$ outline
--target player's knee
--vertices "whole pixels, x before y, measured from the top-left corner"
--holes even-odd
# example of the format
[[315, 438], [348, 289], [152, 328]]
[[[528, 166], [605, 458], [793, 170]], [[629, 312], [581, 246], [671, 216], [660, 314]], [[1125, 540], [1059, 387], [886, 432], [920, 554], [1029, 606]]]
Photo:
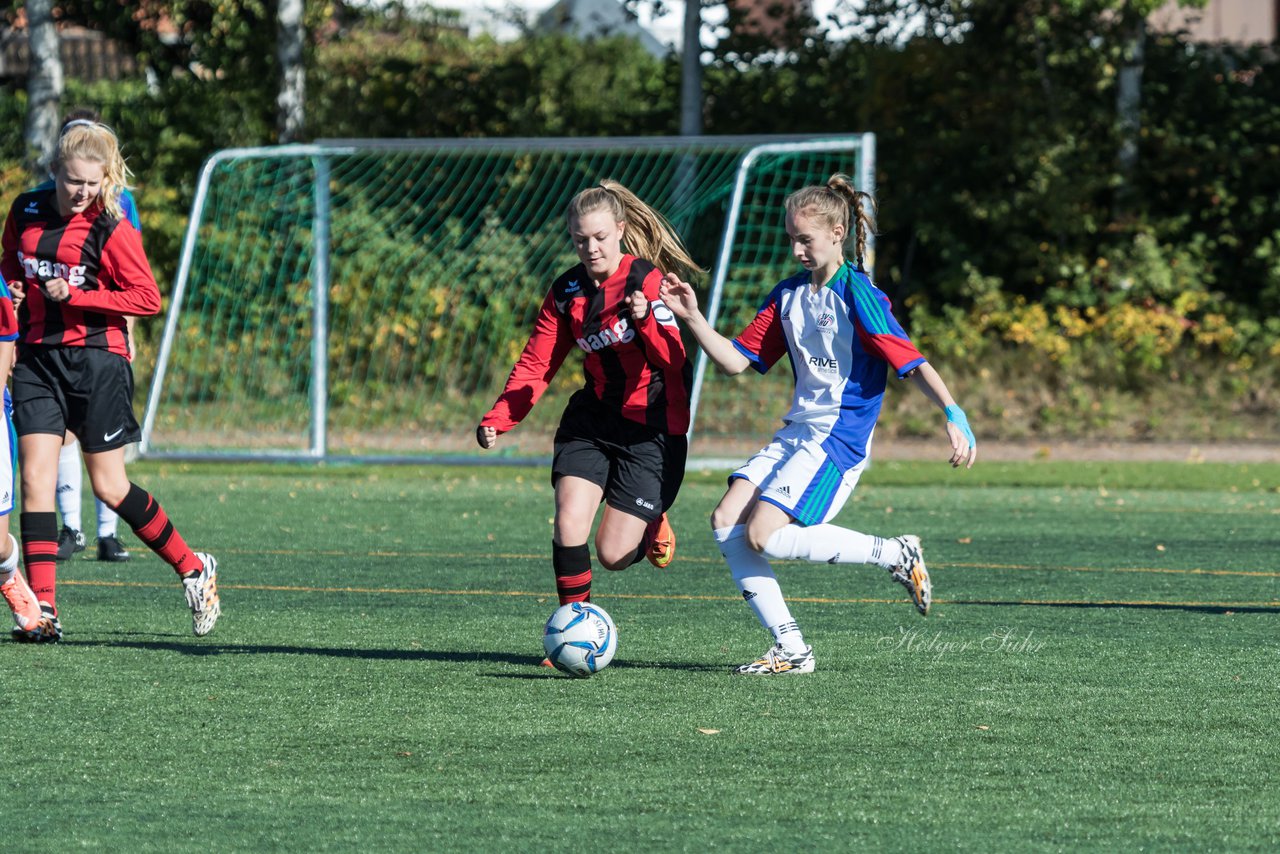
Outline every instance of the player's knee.
[[96, 498], [112, 509], [117, 508], [125, 499], [129, 491], [130, 483], [126, 480], [123, 485], [115, 483], [107, 484], [92, 483], [92, 490]]
[[760, 530], [752, 527], [748, 527], [745, 539], [748, 546], [754, 551], [758, 553], [763, 552], [765, 545], [773, 532], [768, 530]]
[[597, 562], [605, 569], [611, 571], [621, 571], [631, 565], [635, 554], [634, 548], [626, 554], [617, 554], [611, 549], [601, 549], [598, 543], [596, 556]]
[[745, 520], [745, 511], [741, 508], [721, 503], [711, 512], [710, 521], [712, 530], [717, 530], [742, 524]]
[[770, 517], [762, 518], [755, 514], [747, 523], [745, 538], [748, 545], [755, 552], [766, 552], [767, 544], [783, 525], [778, 524], [778, 520]]

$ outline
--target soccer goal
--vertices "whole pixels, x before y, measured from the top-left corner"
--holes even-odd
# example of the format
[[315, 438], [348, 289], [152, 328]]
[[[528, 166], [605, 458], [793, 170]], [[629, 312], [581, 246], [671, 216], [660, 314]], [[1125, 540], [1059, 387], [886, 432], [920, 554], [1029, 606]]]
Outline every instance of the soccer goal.
[[[875, 138], [864, 134], [839, 137], [721, 137], [400, 141], [343, 140], [218, 152], [205, 163], [200, 175], [150, 384], [139, 451], [148, 458], [490, 462], [545, 457], [563, 402], [582, 382], [580, 361], [570, 357], [539, 405], [500, 445], [500, 453], [481, 456], [472, 439], [475, 425], [501, 389], [552, 279], [577, 261], [565, 231], [564, 210], [571, 195], [607, 177], [618, 179], [663, 213], [680, 232], [696, 260], [713, 269], [700, 291], [705, 309], [723, 331], [736, 333], [774, 283], [795, 271], [782, 228], [782, 199], [792, 190], [840, 171], [872, 190]], [[770, 432], [787, 399], [774, 387], [789, 376], [748, 383], [707, 375], [701, 358], [696, 379], [696, 453], [715, 455], [720, 443]]]

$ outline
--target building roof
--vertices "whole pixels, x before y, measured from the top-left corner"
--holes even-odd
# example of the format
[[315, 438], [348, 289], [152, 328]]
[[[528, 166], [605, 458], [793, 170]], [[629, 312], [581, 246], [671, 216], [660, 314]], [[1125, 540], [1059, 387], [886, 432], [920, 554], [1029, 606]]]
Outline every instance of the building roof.
[[1159, 32], [1186, 29], [1192, 42], [1225, 43], [1242, 45], [1269, 44], [1280, 38], [1280, 0], [1210, 0], [1204, 8], [1183, 7], [1173, 0], [1169, 0], [1149, 16], [1148, 23]]
[[626, 36], [636, 39], [652, 56], [661, 57], [670, 53], [671, 48], [663, 44], [639, 23], [635, 15], [622, 6], [618, 0], [560, 0], [536, 18], [535, 28], [542, 31], [561, 32], [585, 39], [613, 36]]

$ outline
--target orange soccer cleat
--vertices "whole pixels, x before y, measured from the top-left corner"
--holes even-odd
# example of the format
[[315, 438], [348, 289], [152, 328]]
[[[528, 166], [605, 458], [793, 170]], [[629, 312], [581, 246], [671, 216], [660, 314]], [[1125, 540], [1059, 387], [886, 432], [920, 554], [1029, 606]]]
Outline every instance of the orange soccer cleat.
[[667, 568], [674, 558], [676, 546], [676, 536], [674, 530], [669, 522], [667, 514], [663, 513], [660, 517], [649, 524], [645, 533], [645, 541], [647, 542], [646, 557], [653, 566], [660, 568]]
[[16, 630], [23, 632], [33, 632], [40, 623], [42, 614], [39, 604], [33, 592], [21, 573], [15, 570], [11, 579], [0, 586], [0, 591], [13, 614]]

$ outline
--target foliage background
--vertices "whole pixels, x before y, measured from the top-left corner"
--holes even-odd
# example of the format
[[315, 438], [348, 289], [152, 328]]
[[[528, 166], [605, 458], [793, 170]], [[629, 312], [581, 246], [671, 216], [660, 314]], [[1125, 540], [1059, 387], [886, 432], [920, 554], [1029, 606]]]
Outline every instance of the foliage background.
[[[720, 42], [704, 72], [706, 134], [874, 131], [878, 137], [879, 236], [877, 277], [926, 354], [939, 365], [984, 435], [995, 437], [1207, 438], [1275, 440], [1280, 423], [1280, 65], [1275, 46], [1240, 48], [1193, 44], [1182, 34], [1146, 34], [1137, 167], [1122, 167], [1115, 89], [1140, 4], [1087, 0], [977, 0], [964, 4], [880, 0], [866, 4], [862, 37], [836, 42], [795, 21], [784, 51], [738, 34]], [[309, 137], [623, 136], [678, 133], [679, 59], [657, 60], [625, 39], [581, 40], [532, 33], [512, 43], [465, 37], [446, 16], [410, 15], [396, 2], [360, 11], [335, 2], [308, 4], [307, 117]], [[274, 5], [260, 0], [148, 3], [125, 15], [115, 0], [61, 3], [66, 18], [89, 22], [130, 46], [154, 72], [148, 81], [68, 85], [65, 106], [92, 102], [120, 132], [136, 176], [148, 249], [162, 287], [171, 280], [199, 165], [218, 148], [271, 143], [275, 118]], [[897, 434], [934, 433], [936, 417], [913, 395], [892, 395], [885, 429]], [[19, 136], [0, 139], [0, 190], [11, 197], [30, 180], [19, 168]], [[26, 109], [23, 91], [12, 86], [0, 100], [0, 119], [16, 127]], [[925, 25], [909, 39], [889, 28], [907, 5], [925, 14]], [[166, 12], [187, 35], [177, 46], [159, 38], [153, 21]]]

